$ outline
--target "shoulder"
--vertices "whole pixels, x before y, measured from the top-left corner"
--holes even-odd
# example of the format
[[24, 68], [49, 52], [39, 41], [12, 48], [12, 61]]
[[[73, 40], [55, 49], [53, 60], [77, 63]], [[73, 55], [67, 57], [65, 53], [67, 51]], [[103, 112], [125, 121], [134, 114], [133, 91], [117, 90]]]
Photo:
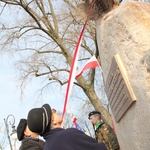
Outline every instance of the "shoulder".
[[81, 132], [81, 131], [75, 128], [68, 128], [64, 130], [66, 131], [64, 132], [72, 132], [76, 133], [77, 132]]
[[99, 128], [98, 132], [103, 132], [101, 133], [106, 134], [112, 137], [116, 137], [116, 134], [115, 134], [113, 129], [107, 124], [104, 123], [100, 129]]
[[44, 144], [46, 142], [41, 139], [39, 139], [38, 142]]
[[65, 129], [65, 131], [66, 134], [72, 134], [70, 135], [74, 134], [72, 135], [77, 134], [83, 134], [83, 132], [75, 128], [69, 128]]
[[22, 141], [22, 143], [26, 143], [30, 144], [28, 143], [35, 144], [39, 144], [44, 145], [45, 142], [44, 141], [40, 139], [28, 138], [24, 138]]
[[97, 130], [103, 131], [101, 130], [108, 131], [113, 131], [113, 130], [108, 124], [104, 123], [102, 123], [98, 128]]
[[22, 141], [22, 144], [19, 150], [28, 150], [26, 149], [31, 150], [43, 150], [44, 148], [44, 143], [42, 141], [38, 140], [30, 139], [31, 138], [27, 139], [26, 139]]
[[80, 129], [73, 128], [69, 128], [65, 130], [65, 135], [67, 135], [67, 136], [72, 138], [72, 137], [77, 139], [80, 138], [86, 138], [91, 136], [86, 135], [84, 132], [79, 130]]
[[106, 123], [102, 123], [101, 128], [106, 129], [104, 128], [111, 129], [111, 127], [107, 124]]
[[109, 125], [105, 123], [104, 123], [100, 126], [105, 127], [109, 127]]

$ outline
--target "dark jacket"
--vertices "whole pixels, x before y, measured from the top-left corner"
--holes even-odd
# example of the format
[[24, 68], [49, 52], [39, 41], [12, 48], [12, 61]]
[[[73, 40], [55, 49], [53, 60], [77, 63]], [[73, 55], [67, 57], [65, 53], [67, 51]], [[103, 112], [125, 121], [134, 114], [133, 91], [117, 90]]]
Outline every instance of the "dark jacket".
[[54, 128], [56, 129], [51, 129], [49, 132], [44, 135], [45, 141], [46, 139], [44, 150], [107, 150], [104, 144], [103, 143], [99, 143], [94, 139], [91, 137], [87, 135], [83, 132], [78, 130], [79, 129], [73, 128], [64, 129], [60, 128]]
[[40, 140], [41, 139], [36, 139], [28, 137], [25, 137], [22, 141], [21, 145], [19, 149], [20, 150], [44, 150], [44, 141]]

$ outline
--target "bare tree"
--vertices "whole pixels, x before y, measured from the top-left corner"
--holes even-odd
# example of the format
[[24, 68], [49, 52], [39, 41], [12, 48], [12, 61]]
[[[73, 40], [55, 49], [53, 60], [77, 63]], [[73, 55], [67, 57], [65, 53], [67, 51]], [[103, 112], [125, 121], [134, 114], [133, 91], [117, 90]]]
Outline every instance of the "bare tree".
[[4, 145], [6, 142], [6, 137], [4, 135], [2, 129], [3, 131], [3, 124], [0, 123], [0, 138], [1, 136], [0, 141], [0, 150], [3, 150], [5, 145]]
[[[1, 15], [7, 16], [8, 11], [10, 11], [12, 16], [12, 22], [1, 22], [1, 26], [0, 30], [1, 34], [1, 50], [7, 50], [12, 53], [17, 57], [18, 61], [15, 65], [20, 72], [20, 84], [22, 88], [23, 88], [29, 78], [38, 77], [44, 77], [49, 83], [45, 86], [50, 85], [57, 84], [57, 85], [62, 86], [68, 82], [68, 78], [73, 54], [76, 44], [78, 38], [82, 27], [83, 27], [83, 20], [77, 20], [76, 16], [74, 16], [74, 12], [77, 11], [78, 0], [73, 1], [65, 0], [64, 1], [56, 0], [0, 0], [1, 11]], [[102, 103], [102, 101], [95, 90], [96, 82], [102, 82], [96, 80], [96, 76], [95, 69], [91, 69], [87, 74], [76, 79], [74, 85], [78, 86], [81, 90], [79, 91], [84, 93], [90, 101], [94, 108], [102, 113], [102, 119], [106, 122], [111, 126], [112, 126], [111, 116], [105, 108]], [[93, 55], [95, 55], [100, 63], [98, 49], [96, 45], [95, 30], [94, 22], [89, 20], [82, 42], [79, 56], [80, 64], [82, 64]]]

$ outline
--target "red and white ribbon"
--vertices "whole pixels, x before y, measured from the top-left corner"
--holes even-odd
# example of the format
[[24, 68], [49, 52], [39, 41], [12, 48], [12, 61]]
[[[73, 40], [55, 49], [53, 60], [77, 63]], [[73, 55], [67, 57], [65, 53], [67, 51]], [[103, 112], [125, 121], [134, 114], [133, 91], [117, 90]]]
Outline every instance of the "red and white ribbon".
[[90, 10], [88, 14], [87, 18], [85, 22], [79, 37], [75, 50], [73, 57], [70, 71], [69, 78], [67, 86], [66, 94], [65, 98], [63, 111], [62, 115], [62, 119], [64, 119], [64, 116], [66, 112], [66, 108], [68, 100], [70, 95], [74, 80], [76, 75], [76, 71], [78, 58], [79, 50], [81, 43], [84, 31], [85, 31], [85, 28], [86, 26], [90, 15], [95, 2], [95, 0], [93, 0], [91, 6], [90, 5]]
[[96, 58], [94, 57], [96, 56], [92, 56], [87, 62], [88, 63], [84, 64], [85, 65], [81, 67], [83, 68], [78, 69], [76, 73], [76, 76], [74, 77], [78, 78], [85, 70], [92, 68], [97, 68], [95, 67], [99, 66], [99, 64]]

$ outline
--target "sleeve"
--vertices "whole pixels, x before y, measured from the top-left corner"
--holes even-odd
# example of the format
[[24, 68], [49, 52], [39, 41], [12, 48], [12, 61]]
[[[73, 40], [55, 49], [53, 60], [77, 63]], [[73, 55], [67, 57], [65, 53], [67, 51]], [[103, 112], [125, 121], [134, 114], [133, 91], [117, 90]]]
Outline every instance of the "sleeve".
[[109, 125], [105, 124], [103, 124], [100, 130], [101, 130], [101, 135], [102, 135], [105, 142], [108, 146], [109, 148], [115, 150], [119, 150], [119, 148], [120, 150], [119, 145], [116, 135], [113, 130]]

